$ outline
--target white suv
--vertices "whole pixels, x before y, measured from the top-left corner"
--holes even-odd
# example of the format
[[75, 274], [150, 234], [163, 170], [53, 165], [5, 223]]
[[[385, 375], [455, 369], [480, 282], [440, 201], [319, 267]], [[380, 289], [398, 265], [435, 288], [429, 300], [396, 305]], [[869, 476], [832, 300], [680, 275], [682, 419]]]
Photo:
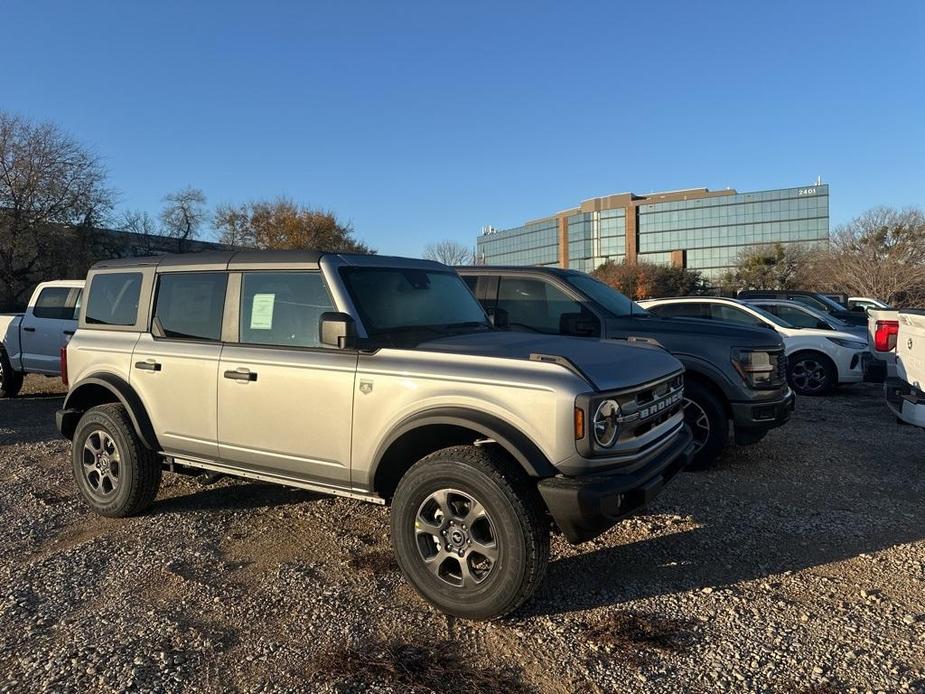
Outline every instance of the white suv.
[[866, 341], [853, 334], [838, 331], [796, 327], [783, 319], [757, 307], [736, 299], [702, 296], [657, 299], [640, 302], [642, 306], [658, 316], [725, 321], [756, 327], [765, 327], [776, 331], [783, 338], [788, 365], [788, 377], [792, 387], [797, 393], [805, 395], [825, 395], [839, 384], [857, 383], [863, 381], [864, 363], [868, 357]]

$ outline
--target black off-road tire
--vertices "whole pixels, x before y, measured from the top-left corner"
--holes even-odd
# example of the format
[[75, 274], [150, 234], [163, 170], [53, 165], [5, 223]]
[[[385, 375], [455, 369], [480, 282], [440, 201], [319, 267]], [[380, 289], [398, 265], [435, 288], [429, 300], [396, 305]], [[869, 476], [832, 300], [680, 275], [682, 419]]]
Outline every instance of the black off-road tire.
[[[426, 600], [447, 614], [470, 619], [491, 619], [503, 616], [517, 609], [531, 597], [543, 579], [549, 555], [549, 527], [541, 500], [535, 486], [516, 464], [488, 448], [472, 446], [454, 446], [432, 453], [414, 464], [401, 479], [393, 499], [391, 513], [392, 540], [397, 561], [405, 577]], [[443, 490], [457, 490], [459, 496], [450, 491], [449, 497], [458, 500], [468, 497], [482, 506], [488, 519], [468, 528], [471, 534], [470, 547], [476, 540], [476, 529], [484, 537], [488, 526], [494, 535], [496, 558], [486, 576], [477, 584], [470, 580], [468, 585], [452, 585], [429, 567], [423, 552], [433, 549], [441, 531], [430, 533], [431, 526], [421, 526], [422, 507], [440, 495]], [[462, 560], [479, 562], [478, 546]], [[452, 570], [457, 558], [451, 554], [441, 561]], [[443, 552], [438, 541], [437, 552]]]
[[[91, 408], [80, 418], [72, 442], [72, 468], [77, 486], [84, 500], [97, 514], [109, 517], [124, 517], [136, 515], [148, 508], [156, 497], [161, 480], [162, 472], [159, 456], [144, 445], [138, 436], [124, 407], [120, 404], [105, 404]], [[98, 472], [92, 472], [93, 465], [87, 465], [88, 458], [92, 459], [94, 455], [87, 445], [99, 449], [115, 450], [118, 454], [117, 483], [108, 485], [109, 490], [94, 485], [94, 479], [103, 481]], [[100, 440], [107, 437], [113, 446], [100, 446]], [[92, 469], [89, 478], [86, 469]]]
[[19, 392], [23, 383], [23, 374], [14, 371], [4, 348], [0, 345], [0, 398], [8, 398], [15, 397]]
[[700, 447], [686, 469], [691, 470], [704, 470], [713, 466], [722, 450], [728, 445], [729, 433], [729, 420], [725, 407], [718, 397], [704, 384], [692, 380], [685, 383], [684, 398], [690, 401], [690, 406], [685, 401], [685, 420], [691, 427], [695, 440]]

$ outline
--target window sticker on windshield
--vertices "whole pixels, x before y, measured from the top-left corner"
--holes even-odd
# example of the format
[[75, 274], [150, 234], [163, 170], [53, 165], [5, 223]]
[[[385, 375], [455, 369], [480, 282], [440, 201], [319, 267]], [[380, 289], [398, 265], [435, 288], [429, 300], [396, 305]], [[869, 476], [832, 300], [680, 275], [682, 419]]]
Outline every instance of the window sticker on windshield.
[[263, 330], [268, 330], [272, 329], [272, 324], [275, 296], [273, 293], [257, 293], [253, 298], [250, 325], [250, 329]]

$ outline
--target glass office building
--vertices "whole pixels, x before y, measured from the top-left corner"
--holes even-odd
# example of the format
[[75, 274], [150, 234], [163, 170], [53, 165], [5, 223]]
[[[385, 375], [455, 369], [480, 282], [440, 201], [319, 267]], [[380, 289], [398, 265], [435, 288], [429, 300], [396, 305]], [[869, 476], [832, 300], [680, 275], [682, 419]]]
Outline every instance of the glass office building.
[[579, 207], [515, 228], [497, 231], [491, 228], [477, 239], [477, 250], [480, 261], [489, 264], [530, 265], [555, 265], [589, 272], [608, 260], [634, 262], [643, 261], [687, 267], [701, 271], [707, 281], [716, 281], [733, 266], [741, 253], [750, 247], [772, 244], [814, 244], [827, 241], [829, 233], [828, 185], [818, 183], [814, 185], [740, 194], [734, 190], [711, 191], [705, 188], [640, 195], [627, 193], [584, 201]]

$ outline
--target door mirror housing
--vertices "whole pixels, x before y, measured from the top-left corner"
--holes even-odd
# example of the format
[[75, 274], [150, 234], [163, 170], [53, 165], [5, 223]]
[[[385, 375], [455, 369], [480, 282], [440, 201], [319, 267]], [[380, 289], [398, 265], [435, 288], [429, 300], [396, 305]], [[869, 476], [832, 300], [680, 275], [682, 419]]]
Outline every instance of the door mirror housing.
[[348, 314], [340, 312], [326, 312], [321, 314], [319, 321], [319, 339], [323, 346], [341, 349], [350, 349], [356, 347], [356, 328], [354, 318]]

